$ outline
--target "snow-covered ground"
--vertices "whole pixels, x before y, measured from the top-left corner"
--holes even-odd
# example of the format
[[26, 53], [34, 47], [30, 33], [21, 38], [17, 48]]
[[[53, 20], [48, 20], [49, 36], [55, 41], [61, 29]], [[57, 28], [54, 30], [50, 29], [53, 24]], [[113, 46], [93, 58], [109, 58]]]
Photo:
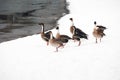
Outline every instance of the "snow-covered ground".
[[[0, 44], [0, 80], [120, 80], [120, 37], [119, 32], [120, 22], [119, 24], [120, 18], [120, 8], [119, 10], [120, 4], [119, 6], [120, 1], [116, 0], [98, 0], [100, 1], [92, 0], [68, 0], [68, 2], [70, 2], [69, 8], [70, 12], [71, 13], [61, 18], [58, 22], [60, 26], [60, 33], [63, 34], [67, 34], [71, 36], [69, 29], [71, 24], [69, 20], [72, 17], [74, 20], [75, 26], [78, 27], [88, 34], [89, 34], [89, 40], [82, 40], [82, 42], [81, 46], [77, 46], [78, 44], [77, 42], [71, 41], [63, 48], [60, 48], [58, 52], [54, 52], [55, 48], [51, 46], [47, 46], [46, 44], [41, 38], [39, 34], [18, 39], [6, 42]], [[96, 44], [95, 41], [94, 37], [92, 36], [92, 32], [94, 27], [93, 23], [96, 19], [97, 23], [105, 26], [109, 29], [105, 30], [106, 36], [103, 38], [101, 43]], [[53, 31], [55, 36], [55, 29], [53, 29]]]

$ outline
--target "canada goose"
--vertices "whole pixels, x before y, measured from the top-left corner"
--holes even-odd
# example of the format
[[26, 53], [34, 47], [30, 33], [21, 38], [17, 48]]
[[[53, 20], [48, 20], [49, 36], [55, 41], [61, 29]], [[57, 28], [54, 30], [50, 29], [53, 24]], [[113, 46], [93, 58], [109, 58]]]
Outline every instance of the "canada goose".
[[[76, 34], [80, 36], [80, 38], [83, 38], [88, 39], [88, 35], [80, 29], [75, 27], [74, 25], [73, 18], [70, 18], [70, 19], [72, 23], [71, 28], [70, 26], [70, 31], [72, 34]], [[74, 31], [73, 32], [73, 30], [74, 30]]]
[[83, 38], [88, 39], [88, 35], [80, 29], [75, 27], [73, 22], [73, 18], [70, 18], [71, 22], [72, 22], [72, 26], [70, 27], [70, 31], [72, 34], [76, 34], [77, 35], [81, 38]]
[[94, 21], [94, 25], [95, 25], [93, 32], [93, 36], [96, 38], [96, 44], [98, 42], [97, 39], [100, 39], [100, 43], [101, 42], [101, 38], [104, 36], [105, 36], [104, 30], [108, 28], [105, 27], [100, 25], [97, 25], [96, 21]]
[[45, 33], [44, 30], [44, 23], [39, 23], [39, 25], [40, 25], [42, 29], [41, 28], [41, 32], [40, 35], [41, 33], [41, 38], [48, 43], [46, 44], [49, 45], [50, 33], [50, 31], [49, 31]]
[[59, 31], [59, 27], [57, 25], [56, 30], [58, 30], [57, 34], [56, 35], [56, 39], [60, 39], [63, 43], [67, 43], [68, 41], [68, 40], [72, 39], [72, 38], [66, 35], [61, 35]]
[[56, 47], [56, 52], [58, 52], [58, 48], [61, 47], [63, 47], [64, 46], [62, 41], [53, 37], [53, 33], [51, 32], [50, 31], [50, 35], [49, 44], [50, 42], [51, 46]]

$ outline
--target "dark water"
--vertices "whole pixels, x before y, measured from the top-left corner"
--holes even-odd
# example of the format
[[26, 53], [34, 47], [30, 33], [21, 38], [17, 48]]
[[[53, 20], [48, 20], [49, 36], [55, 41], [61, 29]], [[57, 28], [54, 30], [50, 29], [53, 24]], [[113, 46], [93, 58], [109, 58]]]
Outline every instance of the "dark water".
[[62, 17], [64, 12], [66, 15], [69, 11], [66, 8], [67, 4], [65, 0], [0, 0], [0, 43], [5, 41], [12, 40], [17, 38], [24, 37], [30, 35], [36, 34], [40, 32], [41, 28], [41, 27], [37, 24], [41, 22], [45, 23], [45, 30], [48, 30], [54, 28], [55, 24], [56, 26], [56, 21], [61, 17]]

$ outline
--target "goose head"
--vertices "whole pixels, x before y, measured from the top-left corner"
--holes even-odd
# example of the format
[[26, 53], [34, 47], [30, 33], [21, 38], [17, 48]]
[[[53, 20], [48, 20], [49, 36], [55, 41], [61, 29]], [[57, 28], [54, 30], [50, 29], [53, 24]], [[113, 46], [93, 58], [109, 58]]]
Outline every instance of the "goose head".
[[74, 26], [73, 18], [70, 18], [71, 23], [72, 21], [72, 26]]
[[71, 21], [73, 21], [73, 18], [70, 18]]
[[56, 30], [59, 30], [59, 27], [57, 25]]
[[59, 26], [57, 25], [56, 29], [58, 32], [59, 34]]
[[56, 25], [56, 30], [59, 30], [59, 24]]
[[97, 23], [95, 20], [94, 22], [95, 28], [94, 26], [95, 31], [97, 28], [98, 30]]
[[57, 39], [60, 35], [59, 26], [57, 25], [56, 29], [57, 31], [56, 37]]
[[95, 20], [94, 23], [95, 27], [97, 24], [97, 22]]

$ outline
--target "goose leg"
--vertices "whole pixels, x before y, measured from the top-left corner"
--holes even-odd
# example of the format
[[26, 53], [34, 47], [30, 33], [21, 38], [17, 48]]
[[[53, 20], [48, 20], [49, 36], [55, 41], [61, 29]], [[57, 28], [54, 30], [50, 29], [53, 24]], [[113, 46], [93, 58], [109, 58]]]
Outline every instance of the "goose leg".
[[78, 46], [80, 46], [81, 42], [80, 40]]
[[76, 42], [75, 38], [74, 41], [75, 42]]
[[101, 43], [101, 39], [100, 37], [100, 41]]
[[49, 44], [49, 42], [47, 42], [47, 47]]
[[59, 44], [59, 45], [60, 46], [56, 47], [56, 52], [58, 52], [58, 48], [60, 47], [63, 47], [64, 49], [64, 45], [63, 44]]
[[58, 48], [62, 46], [60, 44], [57, 48], [56, 46], [56, 52], [58, 52]]
[[97, 37], [96, 39], [96, 44], [97, 42]]
[[61, 45], [60, 47], [65, 48], [63, 47], [67, 44], [63, 44], [65, 45]]
[[75, 40], [74, 41], [75, 43]]
[[58, 52], [58, 47], [56, 47], [56, 52]]

